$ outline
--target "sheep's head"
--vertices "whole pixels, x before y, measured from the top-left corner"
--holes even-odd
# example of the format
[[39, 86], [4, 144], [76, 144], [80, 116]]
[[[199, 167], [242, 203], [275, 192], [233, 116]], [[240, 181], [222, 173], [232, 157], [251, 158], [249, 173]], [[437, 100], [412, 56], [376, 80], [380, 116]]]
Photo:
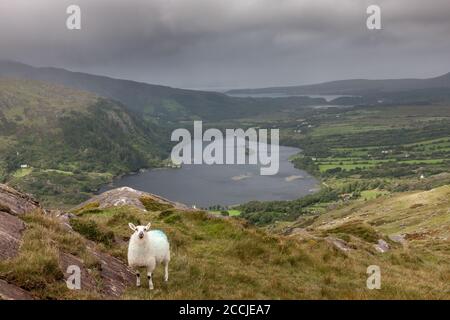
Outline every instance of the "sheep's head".
[[145, 235], [146, 232], [150, 230], [151, 223], [145, 226], [135, 226], [134, 224], [130, 223], [129, 222], [129, 226], [131, 230], [132, 230], [138, 235], [139, 239], [143, 239]]

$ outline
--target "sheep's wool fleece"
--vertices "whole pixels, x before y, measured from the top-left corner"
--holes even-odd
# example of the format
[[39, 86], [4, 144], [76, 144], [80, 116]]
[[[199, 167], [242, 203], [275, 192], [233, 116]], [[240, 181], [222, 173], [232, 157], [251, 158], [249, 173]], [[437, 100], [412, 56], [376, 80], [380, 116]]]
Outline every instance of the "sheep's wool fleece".
[[168, 257], [169, 253], [169, 243], [166, 235], [162, 231], [158, 230], [152, 230], [145, 233], [144, 239], [139, 239], [137, 234], [132, 234], [130, 241], [128, 253], [128, 261], [130, 266], [134, 267], [147, 266], [151, 264], [154, 257], [156, 263], [161, 263]]

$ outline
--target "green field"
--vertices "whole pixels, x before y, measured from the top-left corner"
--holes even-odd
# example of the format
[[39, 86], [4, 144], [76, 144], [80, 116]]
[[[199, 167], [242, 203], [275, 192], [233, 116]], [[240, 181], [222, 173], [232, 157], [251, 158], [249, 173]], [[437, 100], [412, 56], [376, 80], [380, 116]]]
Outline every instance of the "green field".
[[[224, 210], [224, 212], [227, 212], [229, 216], [239, 216], [241, 213], [241, 211], [237, 210]], [[222, 213], [222, 211], [212, 210], [214, 211], [209, 211], [209, 212], [214, 214], [221, 215]]]
[[351, 160], [344, 161], [326, 162], [321, 161], [325, 159], [320, 159], [317, 163], [321, 172], [325, 172], [331, 169], [340, 168], [343, 170], [348, 171], [359, 168], [363, 169], [372, 167], [376, 166], [380, 164], [391, 162], [391, 163], [408, 164], [442, 164], [446, 159], [425, 159], [405, 160], [397, 161], [388, 159], [386, 160], [372, 160], [366, 161], [362, 158], [358, 159], [354, 158]]
[[[255, 203], [244, 206], [245, 210], [243, 216], [256, 223], [265, 224], [278, 223], [283, 220], [294, 220], [304, 215], [326, 212], [328, 208], [353, 200], [370, 200], [385, 194], [410, 190], [424, 190], [450, 183], [450, 105], [428, 105], [424, 106], [408, 105], [391, 105], [379, 107], [330, 108], [310, 111], [300, 110], [291, 114], [291, 119], [281, 118], [277, 120], [267, 119], [267, 124], [262, 124], [260, 117], [257, 124], [262, 127], [272, 127], [275, 123], [281, 130], [281, 144], [302, 148], [303, 152], [290, 158], [296, 167], [307, 171], [321, 180], [325, 190], [324, 197], [318, 197], [298, 207], [298, 201]], [[247, 118], [247, 124], [252, 125], [251, 121]]]

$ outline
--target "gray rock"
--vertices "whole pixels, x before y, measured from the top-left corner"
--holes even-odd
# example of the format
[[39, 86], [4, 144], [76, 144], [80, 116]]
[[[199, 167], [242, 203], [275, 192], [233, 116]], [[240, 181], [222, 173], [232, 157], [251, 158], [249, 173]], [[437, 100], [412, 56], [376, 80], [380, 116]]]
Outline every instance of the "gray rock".
[[68, 266], [75, 265], [79, 267], [81, 271], [81, 289], [92, 292], [98, 292], [107, 299], [117, 299], [123, 294], [127, 287], [134, 283], [135, 276], [129, 268], [122, 262], [116, 258], [111, 256], [96, 249], [93, 243], [89, 241], [88, 249], [91, 254], [99, 261], [100, 267], [99, 275], [101, 280], [98, 283], [90, 272], [85, 266], [83, 261], [79, 258], [64, 252], [60, 252], [60, 265], [66, 279], [70, 276], [66, 272]]
[[375, 248], [378, 252], [383, 253], [384, 253], [390, 250], [390, 248], [389, 244], [385, 241], [381, 239], [379, 239], [378, 242], [378, 244], [374, 245]]
[[351, 250], [351, 249], [345, 241], [341, 239], [328, 236], [330, 237], [325, 238], [325, 240], [329, 243], [333, 245], [338, 249], [344, 252], [347, 252]]
[[0, 212], [0, 261], [12, 258], [16, 256], [19, 248], [23, 232], [25, 228], [25, 224], [17, 217], [12, 215], [5, 212]]
[[405, 236], [400, 234], [401, 235], [389, 235], [389, 239], [393, 241], [394, 242], [404, 244], [408, 241], [405, 238]]
[[186, 205], [171, 201], [159, 196], [152, 194], [133, 189], [128, 187], [119, 188], [107, 191], [99, 195], [95, 196], [89, 200], [75, 207], [74, 210], [81, 208], [91, 203], [99, 203], [99, 208], [101, 209], [110, 207], [125, 206], [133, 206], [145, 210], [145, 208], [139, 199], [142, 197], [148, 197], [162, 204], [166, 204], [171, 205], [176, 209], [192, 211], [196, 209], [190, 208]]
[[4, 184], [0, 184], [0, 211], [1, 211], [15, 215], [20, 215], [38, 209], [42, 209], [37, 201], [33, 199], [30, 195], [21, 193], [10, 187]]
[[16, 286], [5, 281], [0, 279], [0, 298], [4, 300], [34, 300], [32, 295], [28, 292], [19, 287]]

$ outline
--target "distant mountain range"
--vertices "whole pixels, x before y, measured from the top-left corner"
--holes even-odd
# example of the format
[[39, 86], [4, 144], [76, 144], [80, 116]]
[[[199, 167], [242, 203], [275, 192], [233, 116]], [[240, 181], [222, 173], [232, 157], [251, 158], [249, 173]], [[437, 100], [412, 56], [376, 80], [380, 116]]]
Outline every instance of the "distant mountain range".
[[297, 86], [271, 87], [266, 88], [244, 89], [230, 90], [226, 94], [237, 94], [241, 95], [252, 94], [267, 94], [290, 95], [368, 95], [404, 91], [431, 89], [441, 89], [445, 88], [450, 89], [450, 72], [441, 76], [427, 79], [397, 79], [375, 80], [360, 79], [342, 80], [328, 82], [317, 84]]
[[[157, 124], [163, 124], [167, 122], [176, 123], [180, 121], [199, 119], [214, 121], [243, 118], [271, 112], [314, 105], [332, 104], [345, 105], [400, 104], [404, 103], [421, 104], [426, 104], [444, 101], [450, 101], [450, 73], [438, 77], [427, 79], [406, 79], [372, 80], [362, 79], [342, 80], [310, 85], [300, 86], [231, 90], [225, 94], [216, 92], [189, 90], [89, 74], [69, 71], [64, 69], [49, 67], [35, 67], [21, 63], [10, 61], [0, 61], [0, 78], [15, 78], [31, 80], [37, 80], [85, 91], [120, 102], [127, 108], [145, 119]], [[306, 95], [336, 95], [353, 96], [338, 98], [328, 102], [322, 98], [311, 98]], [[286, 96], [275, 99], [266, 97], [246, 98], [245, 96], [254, 94]], [[241, 95], [235, 98], [231, 95]]]
[[228, 98], [224, 95], [211, 92], [205, 92], [176, 89], [167, 86], [153, 85], [134, 81], [115, 79], [103, 76], [93, 75], [85, 73], [73, 72], [64, 69], [49, 67], [39, 68], [24, 64], [10, 61], [0, 61], [0, 77], [10, 77], [37, 80], [53, 83], [91, 92], [103, 97], [110, 98], [121, 102], [132, 110], [145, 114], [164, 117], [177, 116], [181, 117], [186, 115], [207, 114], [209, 110], [201, 110], [201, 105], [207, 104], [212, 107], [223, 102], [221, 101]]
[[270, 109], [292, 105], [296, 106], [311, 105], [325, 102], [325, 100], [315, 99], [304, 97], [296, 97], [288, 99], [275, 101], [271, 99], [265, 101], [250, 99], [234, 98], [222, 93], [180, 89], [127, 80], [116, 79], [108, 77], [69, 71], [64, 69], [49, 67], [39, 68], [12, 61], [0, 61], [0, 78], [15, 78], [31, 80], [37, 80], [90, 92], [100, 96], [116, 100], [120, 102], [133, 111], [155, 122], [199, 119], [212, 120], [218, 120], [243, 117], [264, 112]]

